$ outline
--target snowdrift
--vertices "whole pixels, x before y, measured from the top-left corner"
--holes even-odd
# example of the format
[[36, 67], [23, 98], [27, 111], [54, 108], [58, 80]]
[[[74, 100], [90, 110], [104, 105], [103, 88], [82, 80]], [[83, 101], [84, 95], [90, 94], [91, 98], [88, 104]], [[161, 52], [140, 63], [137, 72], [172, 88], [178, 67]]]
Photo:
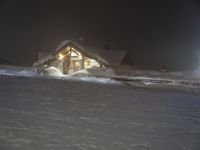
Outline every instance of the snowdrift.
[[148, 70], [134, 70], [127, 67], [128, 68], [104, 68], [106, 69], [100, 68], [90, 69], [79, 71], [75, 73], [68, 76], [68, 78], [80, 78], [87, 77], [106, 78], [111, 79], [116, 81], [131, 82], [136, 82], [140, 84], [149, 85], [156, 85], [160, 84], [165, 85], [187, 86], [188, 87], [200, 87], [200, 78], [193, 73], [191, 72], [160, 72]]
[[46, 75], [47, 76], [62, 77], [66, 77], [66, 75], [62, 75], [64, 74], [58, 69], [52, 66], [50, 67], [45, 69], [41, 74], [42, 76]]
[[15, 76], [22, 76], [31, 77], [39, 75], [37, 74], [37, 70], [35, 68], [29, 67], [14, 66], [6, 65], [0, 65], [0, 75], [4, 75]]
[[129, 67], [119, 68], [121, 67], [105, 68], [96, 68], [84, 70], [79, 71], [69, 75], [63, 75], [59, 70], [54, 67], [50, 67], [45, 69], [42, 73], [38, 73], [36, 68], [28, 67], [10, 66], [2, 65], [4, 66], [0, 66], [0, 75], [19, 76], [29, 77], [50, 78], [68, 80], [78, 80], [88, 82], [112, 83], [128, 83], [128, 82], [135, 85], [137, 84], [147, 86], [156, 85], [160, 85], [164, 86], [166, 85], [181, 86], [186, 87], [199, 88], [200, 86], [200, 76], [192, 72], [162, 72], [146, 70], [134, 70]]

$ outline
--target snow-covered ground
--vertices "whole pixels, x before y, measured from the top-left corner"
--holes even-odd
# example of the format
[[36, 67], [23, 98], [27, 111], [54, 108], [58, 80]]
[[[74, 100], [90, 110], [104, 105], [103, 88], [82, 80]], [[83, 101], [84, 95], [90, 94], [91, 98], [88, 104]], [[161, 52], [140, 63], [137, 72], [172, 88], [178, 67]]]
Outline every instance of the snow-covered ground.
[[79, 71], [67, 76], [69, 78], [77, 78], [79, 79], [84, 77], [84, 78], [88, 77], [104, 78], [108, 78], [117, 81], [123, 81], [127, 82], [128, 81], [134, 83], [136, 82], [150, 87], [153, 85], [166, 86], [177, 86], [195, 88], [200, 88], [200, 75], [197, 74], [193, 72], [162, 72], [147, 70], [134, 70], [130, 68], [107, 68], [103, 69], [99, 68], [101, 69], [91, 69], [83, 70]]
[[102, 69], [104, 68], [98, 68], [83, 70], [74, 73], [69, 75], [63, 75], [59, 70], [54, 67], [50, 67], [45, 69], [44, 71], [39, 73], [36, 68], [28, 67], [12, 66], [0, 65], [0, 75], [18, 76], [25, 77], [30, 77], [58, 79], [69, 80], [78, 80], [80, 81], [91, 82], [112, 83], [119, 84], [122, 82], [128, 82], [133, 86], [138, 86], [155, 87], [155, 85], [160, 88], [163, 87], [173, 86], [177, 87], [188, 88], [200, 88], [200, 76], [198, 73], [194, 72], [162, 72], [147, 70], [134, 70], [129, 67], [125, 67], [121, 68], [117, 67], [109, 68]]
[[5, 65], [0, 65], [0, 75], [15, 76], [23, 76], [30, 77], [34, 77], [38, 76], [36, 69], [29, 67], [22, 67]]
[[200, 95], [192, 89], [187, 90], [167, 89], [137, 88], [125, 82], [121, 82], [121, 84], [103, 84], [96, 82], [81, 82], [77, 80], [62, 80], [41, 78], [16, 76], [0, 75], [0, 150], [83, 150], [200, 150]]

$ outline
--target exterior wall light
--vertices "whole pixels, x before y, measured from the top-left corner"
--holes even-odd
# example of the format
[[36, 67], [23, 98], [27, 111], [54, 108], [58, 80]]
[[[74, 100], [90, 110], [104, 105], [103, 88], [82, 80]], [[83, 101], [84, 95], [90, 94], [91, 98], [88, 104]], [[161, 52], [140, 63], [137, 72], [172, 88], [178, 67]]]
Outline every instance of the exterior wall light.
[[59, 54], [59, 58], [57, 59], [61, 60], [65, 57], [64, 56], [63, 54]]

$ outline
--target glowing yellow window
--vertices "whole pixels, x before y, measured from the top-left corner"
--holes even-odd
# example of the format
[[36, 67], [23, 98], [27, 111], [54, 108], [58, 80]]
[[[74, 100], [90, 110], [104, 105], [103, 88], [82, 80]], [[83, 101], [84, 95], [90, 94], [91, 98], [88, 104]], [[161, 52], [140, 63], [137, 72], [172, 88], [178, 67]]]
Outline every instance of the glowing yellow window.
[[58, 55], [59, 60], [62, 60], [64, 57], [64, 55], [60, 53], [59, 52], [59, 57]]
[[75, 64], [75, 67], [79, 67], [80, 65], [80, 63], [79, 62], [75, 62], [74, 66]]
[[74, 53], [76, 52], [71, 51], [71, 56], [74, 57], [78, 57], [78, 54]]
[[90, 66], [90, 61], [85, 61], [85, 66]]

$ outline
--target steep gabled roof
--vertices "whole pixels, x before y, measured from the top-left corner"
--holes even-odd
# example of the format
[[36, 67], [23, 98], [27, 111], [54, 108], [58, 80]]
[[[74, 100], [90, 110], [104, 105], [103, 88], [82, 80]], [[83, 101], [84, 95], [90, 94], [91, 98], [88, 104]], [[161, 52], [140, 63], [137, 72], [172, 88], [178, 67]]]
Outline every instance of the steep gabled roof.
[[125, 51], [118, 51], [108, 50], [100, 48], [98, 48], [82, 44], [72, 41], [67, 40], [65, 41], [64, 41], [58, 46], [56, 50], [58, 51], [61, 50], [69, 44], [67, 43], [72, 43], [86, 53], [93, 55], [97, 55], [101, 58], [105, 60], [108, 64], [120, 64], [125, 56], [127, 52]]
[[65, 48], [69, 45], [73, 45], [76, 48], [81, 52], [87, 56], [96, 60], [100, 61], [104, 64], [109, 65], [117, 65], [121, 64], [122, 61], [126, 54], [126, 51], [117, 51], [107, 50], [99, 48], [97, 48], [82, 44], [73, 41], [67, 40], [65, 41], [64, 41], [57, 47], [56, 51], [53, 52], [49, 55], [48, 55], [42, 59], [35, 62], [33, 66], [37, 66], [43, 64], [48, 61], [55, 59], [55, 55], [56, 55]]

